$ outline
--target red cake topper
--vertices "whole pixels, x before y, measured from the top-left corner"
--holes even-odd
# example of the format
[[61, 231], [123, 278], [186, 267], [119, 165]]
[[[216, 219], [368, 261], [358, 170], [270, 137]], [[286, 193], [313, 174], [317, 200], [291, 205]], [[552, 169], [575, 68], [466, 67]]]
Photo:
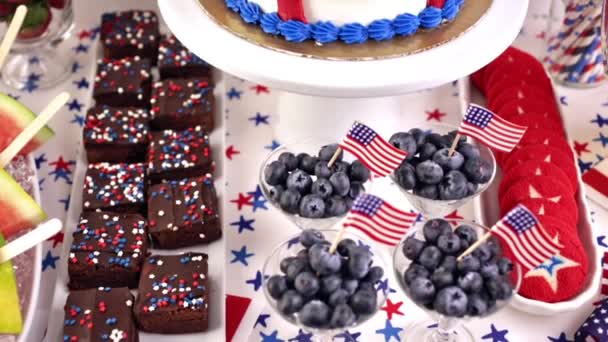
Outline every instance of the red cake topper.
[[303, 0], [278, 0], [278, 12], [281, 19], [286, 20], [297, 20], [302, 22], [307, 23], [307, 21], [304, 13], [303, 4]]
[[427, 0], [427, 6], [431, 6], [433, 7], [440, 8], [440, 9], [444, 7], [446, 0]]

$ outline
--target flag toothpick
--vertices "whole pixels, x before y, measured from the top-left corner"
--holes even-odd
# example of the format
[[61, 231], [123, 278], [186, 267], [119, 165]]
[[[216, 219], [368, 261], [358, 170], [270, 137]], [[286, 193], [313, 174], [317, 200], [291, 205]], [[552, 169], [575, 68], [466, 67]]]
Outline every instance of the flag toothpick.
[[459, 133], [457, 133], [451, 146], [448, 153], [448, 157], [452, 157], [458, 145], [458, 143], [461, 137], [461, 134]]
[[338, 147], [338, 148], [328, 163], [328, 168], [331, 168], [337, 160], [339, 156], [343, 151], [341, 147]]

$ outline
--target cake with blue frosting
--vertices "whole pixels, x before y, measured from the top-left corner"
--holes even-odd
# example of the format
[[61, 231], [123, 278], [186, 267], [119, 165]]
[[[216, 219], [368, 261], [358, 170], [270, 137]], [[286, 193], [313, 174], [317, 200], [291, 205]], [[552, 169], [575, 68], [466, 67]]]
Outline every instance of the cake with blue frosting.
[[411, 36], [422, 30], [431, 30], [455, 19], [465, 0], [225, 0], [228, 9], [237, 13], [246, 23], [259, 26], [264, 33], [281, 37], [288, 41], [297, 43], [312, 41], [321, 44], [340, 42], [348, 44], [359, 44], [368, 41], [385, 41], [401, 36]]

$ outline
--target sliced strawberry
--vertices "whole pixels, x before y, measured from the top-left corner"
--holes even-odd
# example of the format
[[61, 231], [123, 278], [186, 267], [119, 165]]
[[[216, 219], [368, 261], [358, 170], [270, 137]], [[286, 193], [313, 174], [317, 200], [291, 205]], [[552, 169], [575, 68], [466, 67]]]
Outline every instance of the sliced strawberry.
[[66, 0], [49, 0], [48, 3], [50, 7], [57, 9], [62, 9], [64, 8], [66, 4]]

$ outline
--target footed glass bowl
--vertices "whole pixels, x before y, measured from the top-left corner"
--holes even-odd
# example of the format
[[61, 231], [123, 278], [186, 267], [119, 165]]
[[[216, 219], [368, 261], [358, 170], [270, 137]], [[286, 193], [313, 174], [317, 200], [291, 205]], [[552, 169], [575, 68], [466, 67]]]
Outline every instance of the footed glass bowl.
[[[522, 273], [520, 266], [514, 262], [510, 277], [504, 277], [512, 282], [513, 293], [509, 300], [497, 301], [495, 306], [482, 316], [466, 316], [461, 318], [445, 316], [423, 305], [420, 305], [412, 299], [409, 286], [405, 282], [404, 277], [404, 273], [413, 262], [405, 257], [402, 251], [405, 241], [411, 237], [424, 241], [423, 228], [425, 222], [419, 222], [413, 226], [400, 242], [393, 252], [393, 263], [395, 275], [399, 286], [410, 300], [421, 309], [429, 315], [431, 319], [418, 322], [403, 331], [402, 341], [431, 342], [474, 342], [475, 340], [472, 334], [463, 323], [476, 318], [484, 318], [492, 315], [498, 312], [506, 306], [513, 298], [518, 291], [521, 283]], [[449, 220], [455, 222], [451, 225], [455, 228], [461, 225], [467, 225], [471, 227], [476, 231], [478, 238], [480, 238], [487, 233], [489, 229], [476, 223], [462, 220]], [[495, 237], [491, 237], [489, 241], [495, 239]], [[429, 329], [433, 326], [437, 327], [434, 329]]]

